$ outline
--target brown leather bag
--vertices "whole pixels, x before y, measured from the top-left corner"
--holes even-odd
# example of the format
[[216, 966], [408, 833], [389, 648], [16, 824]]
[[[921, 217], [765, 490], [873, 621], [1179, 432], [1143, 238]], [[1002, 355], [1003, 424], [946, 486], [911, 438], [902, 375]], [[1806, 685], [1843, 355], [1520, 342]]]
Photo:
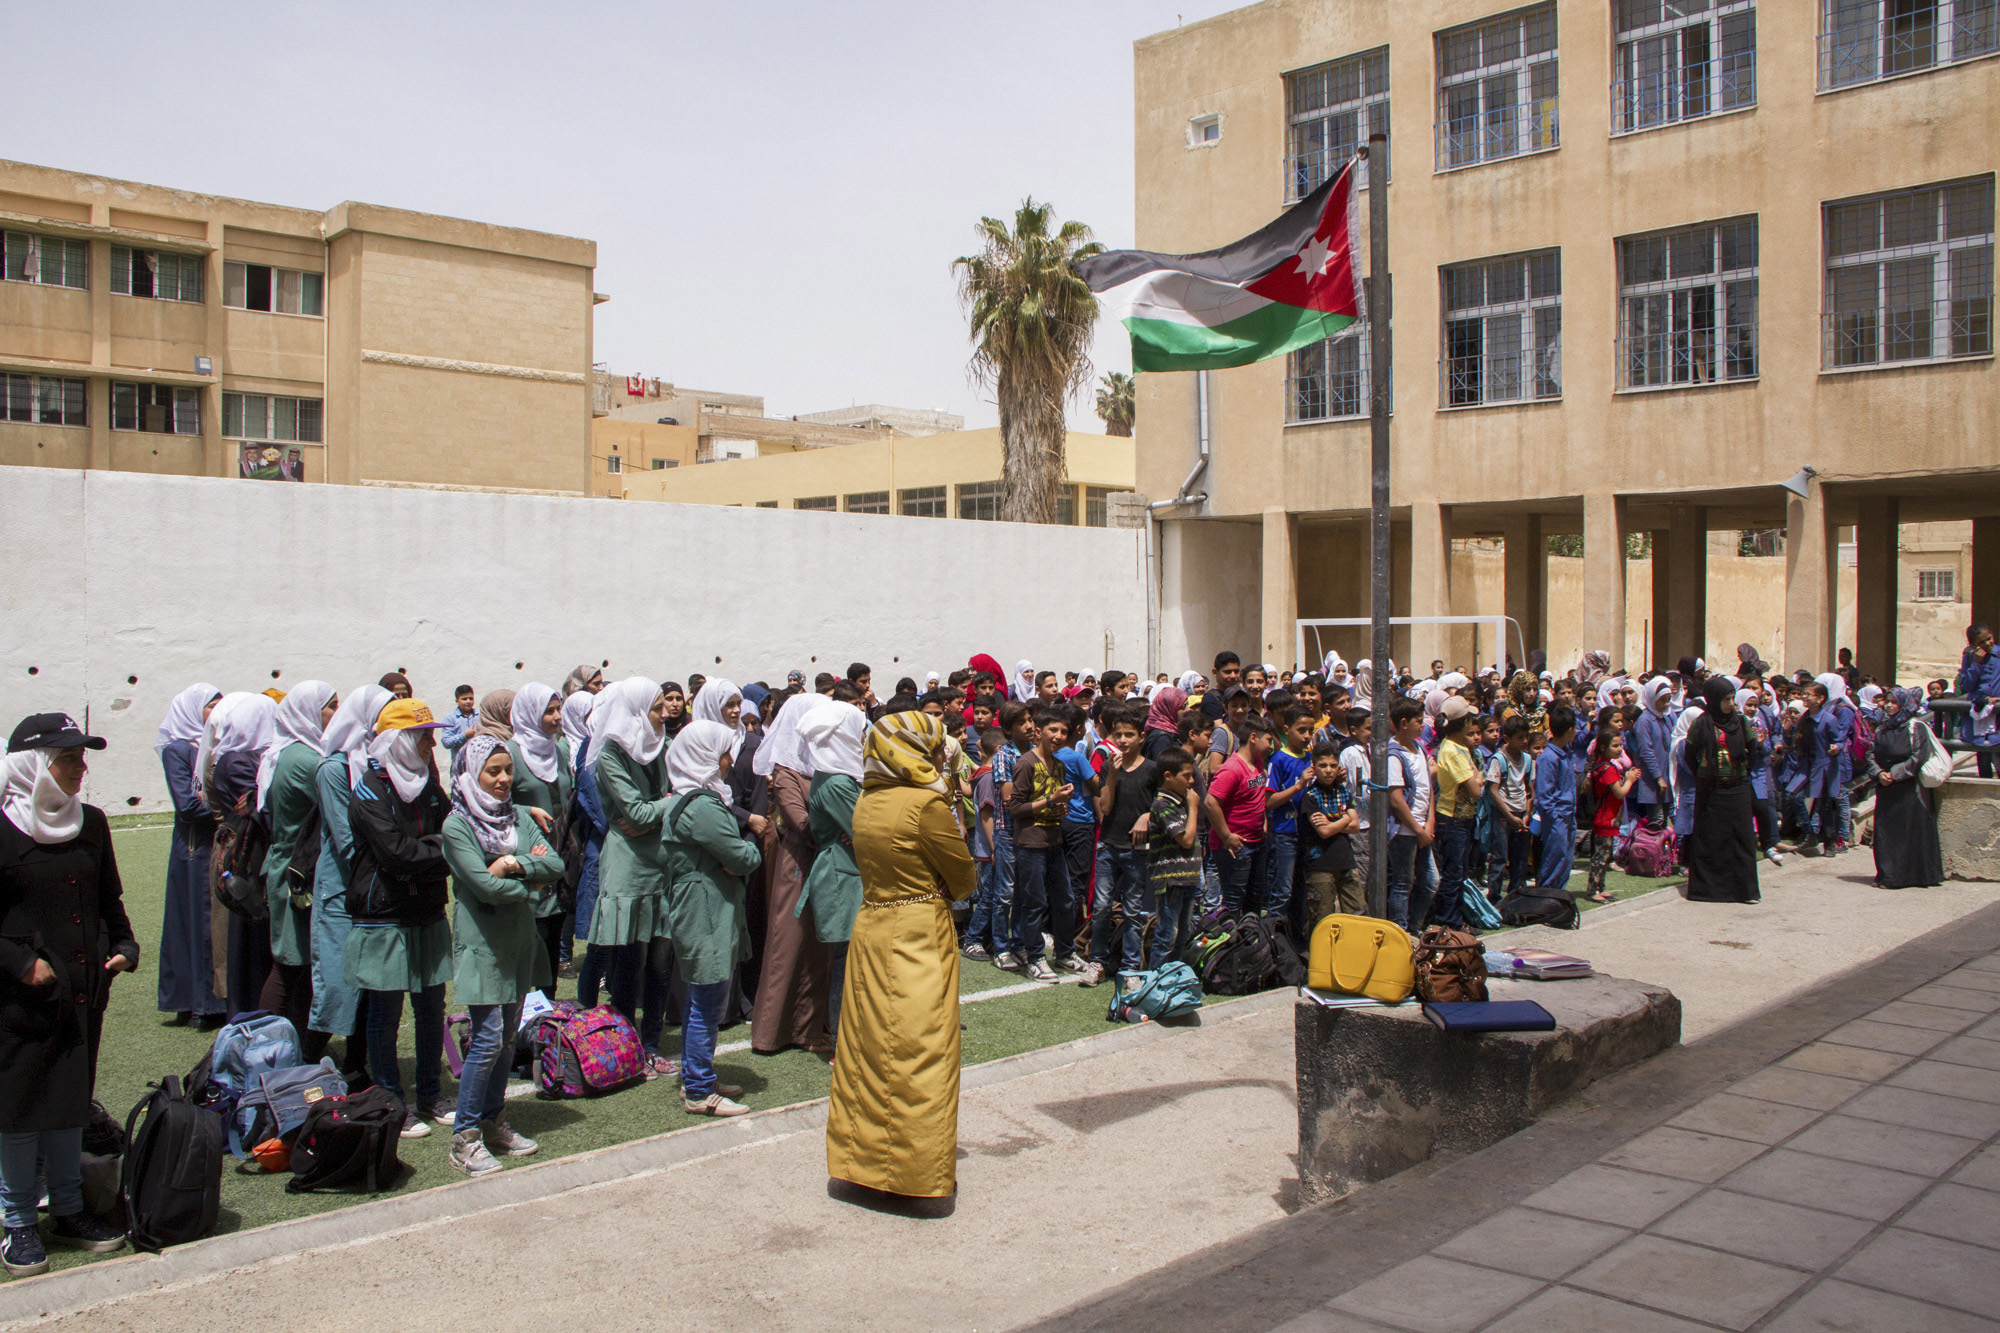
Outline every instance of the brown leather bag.
[[1416, 995], [1424, 1002], [1479, 1002], [1488, 1000], [1483, 947], [1475, 936], [1469, 933], [1435, 925], [1426, 929], [1413, 950], [1416, 973]]

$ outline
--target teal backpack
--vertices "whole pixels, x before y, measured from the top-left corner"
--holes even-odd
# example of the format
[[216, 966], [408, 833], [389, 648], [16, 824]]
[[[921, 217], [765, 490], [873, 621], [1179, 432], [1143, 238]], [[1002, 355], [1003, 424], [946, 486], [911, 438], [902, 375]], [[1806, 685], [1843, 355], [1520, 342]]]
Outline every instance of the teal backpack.
[[[1156, 970], [1119, 974], [1107, 1013], [1107, 1021], [1139, 1022], [1177, 1017], [1198, 1011], [1203, 1003], [1203, 993], [1195, 973], [1185, 962], [1171, 962]], [[1125, 985], [1127, 978], [1137, 979], [1141, 983], [1137, 988], [1126, 990]]]

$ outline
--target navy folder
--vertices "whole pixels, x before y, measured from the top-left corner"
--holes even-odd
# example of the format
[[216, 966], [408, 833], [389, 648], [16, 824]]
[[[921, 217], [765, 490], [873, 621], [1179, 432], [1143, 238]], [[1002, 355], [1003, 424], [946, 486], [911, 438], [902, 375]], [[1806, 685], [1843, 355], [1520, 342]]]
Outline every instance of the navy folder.
[[1553, 1031], [1557, 1025], [1552, 1015], [1540, 1004], [1531, 1000], [1425, 1003], [1422, 1012], [1436, 1026], [1450, 1032]]

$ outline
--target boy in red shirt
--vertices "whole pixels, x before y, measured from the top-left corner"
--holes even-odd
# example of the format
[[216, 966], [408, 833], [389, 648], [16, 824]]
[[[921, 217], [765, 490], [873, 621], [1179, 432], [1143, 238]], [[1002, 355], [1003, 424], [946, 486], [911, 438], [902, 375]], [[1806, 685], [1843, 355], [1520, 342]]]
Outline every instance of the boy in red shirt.
[[1266, 717], [1251, 715], [1241, 723], [1241, 744], [1211, 780], [1203, 803], [1221, 887], [1223, 915], [1233, 917], [1244, 911], [1251, 886], [1262, 886], [1265, 877], [1267, 810], [1264, 772], [1278, 743], [1278, 729]]

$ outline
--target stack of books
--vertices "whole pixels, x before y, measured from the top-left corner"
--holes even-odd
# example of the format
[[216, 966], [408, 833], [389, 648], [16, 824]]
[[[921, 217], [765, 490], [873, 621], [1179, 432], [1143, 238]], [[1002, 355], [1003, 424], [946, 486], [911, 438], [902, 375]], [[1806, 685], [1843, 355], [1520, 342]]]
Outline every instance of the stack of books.
[[1501, 951], [1489, 951], [1484, 955], [1488, 976], [1532, 980], [1553, 980], [1578, 978], [1592, 975], [1592, 968], [1587, 960], [1539, 949], [1522, 947]]

